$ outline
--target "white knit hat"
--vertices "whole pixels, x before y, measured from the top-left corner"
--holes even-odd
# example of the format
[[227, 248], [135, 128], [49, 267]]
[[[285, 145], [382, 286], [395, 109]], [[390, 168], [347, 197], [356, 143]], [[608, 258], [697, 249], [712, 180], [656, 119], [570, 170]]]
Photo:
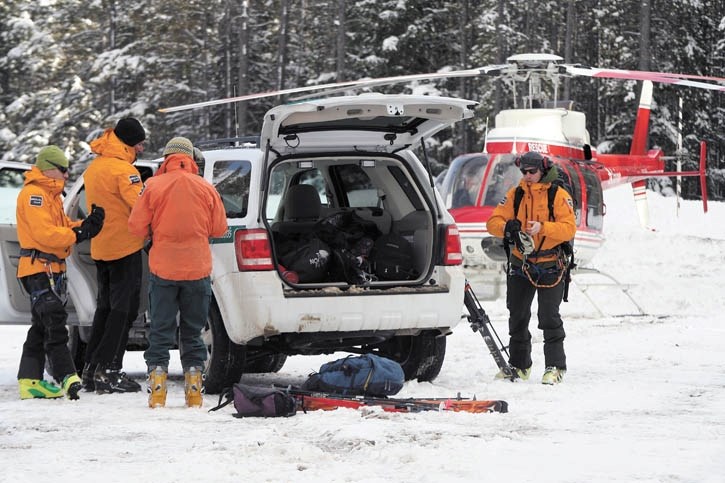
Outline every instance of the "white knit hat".
[[179, 153], [187, 155], [193, 158], [194, 148], [192, 142], [188, 139], [184, 137], [175, 137], [168, 141], [165, 147], [163, 152], [163, 156], [175, 153]]

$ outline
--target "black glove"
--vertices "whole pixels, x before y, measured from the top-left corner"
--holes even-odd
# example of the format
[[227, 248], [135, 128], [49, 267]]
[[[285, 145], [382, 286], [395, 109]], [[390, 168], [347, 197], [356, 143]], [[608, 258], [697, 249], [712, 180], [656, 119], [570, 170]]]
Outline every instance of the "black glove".
[[521, 222], [517, 219], [507, 220], [504, 231], [504, 240], [509, 244], [513, 244], [520, 243], [519, 236], [518, 236], [521, 229]]
[[73, 229], [76, 234], [76, 243], [78, 243], [96, 236], [102, 229], [105, 217], [105, 212], [103, 208], [94, 204], [93, 203], [91, 212], [83, 221], [79, 227]]

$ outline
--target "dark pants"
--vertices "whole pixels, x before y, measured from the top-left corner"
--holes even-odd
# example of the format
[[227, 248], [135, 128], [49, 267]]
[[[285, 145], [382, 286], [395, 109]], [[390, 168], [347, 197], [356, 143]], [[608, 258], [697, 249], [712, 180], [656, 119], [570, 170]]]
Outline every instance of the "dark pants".
[[174, 347], [176, 340], [177, 314], [179, 314], [180, 357], [183, 369], [187, 371], [190, 367], [203, 367], [207, 357], [207, 349], [201, 337], [201, 332], [207, 320], [211, 295], [210, 277], [192, 281], [176, 281], [166, 280], [151, 274], [149, 278], [149, 308], [151, 323], [148, 349], [143, 353], [149, 370], [159, 365], [167, 371], [170, 359], [169, 350]]
[[46, 355], [48, 359], [53, 378], [61, 383], [65, 376], [75, 373], [76, 369], [67, 345], [68, 341], [68, 334], [66, 326], [67, 314], [63, 303], [57, 294], [51, 290], [48, 276], [44, 272], [20, 278], [25, 289], [31, 296], [31, 307], [32, 321], [23, 348], [18, 374], [18, 379], [43, 379]]
[[140, 301], [140, 293], [142, 270], [142, 256], [140, 250], [118, 260], [108, 261], [96, 261], [98, 289], [97, 305], [93, 321], [91, 337], [88, 343], [85, 355], [85, 363], [100, 364], [121, 369], [131, 323], [137, 318]]
[[[565, 334], [562, 320], [559, 313], [559, 307], [563, 297], [564, 287], [563, 281], [550, 288], [536, 288], [522, 272], [520, 268], [514, 268], [507, 278], [507, 307], [509, 311], [509, 336], [510, 364], [521, 369], [526, 369], [532, 366], [531, 353], [531, 334], [528, 328], [531, 312], [531, 306], [534, 295], [538, 293], [538, 328], [543, 330], [545, 367], [553, 366], [562, 369], [566, 369], [566, 358], [563, 345]], [[549, 285], [557, 280], [558, 273], [543, 275], [536, 284], [543, 285]]]

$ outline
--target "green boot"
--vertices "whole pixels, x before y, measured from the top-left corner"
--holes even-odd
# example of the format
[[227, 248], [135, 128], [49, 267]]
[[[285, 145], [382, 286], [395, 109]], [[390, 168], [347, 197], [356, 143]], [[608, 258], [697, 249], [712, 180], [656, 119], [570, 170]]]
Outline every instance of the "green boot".
[[[516, 367], [512, 366], [512, 368], [521, 380], [528, 380], [530, 376], [531, 371], [531, 367], [524, 369], [520, 369]], [[507, 379], [507, 377], [501, 369], [496, 375], [494, 379]]]
[[80, 377], [76, 373], [72, 373], [64, 378], [62, 383], [62, 387], [67, 397], [72, 400], [79, 400], [79, 393], [82, 387], [82, 382]]
[[566, 370], [551, 366], [546, 368], [542, 378], [542, 384], [551, 385], [557, 384], [562, 382], [564, 374], [566, 373]]
[[59, 398], [63, 396], [63, 392], [61, 388], [50, 382], [38, 379], [18, 379], [20, 397], [21, 399], [44, 398]]

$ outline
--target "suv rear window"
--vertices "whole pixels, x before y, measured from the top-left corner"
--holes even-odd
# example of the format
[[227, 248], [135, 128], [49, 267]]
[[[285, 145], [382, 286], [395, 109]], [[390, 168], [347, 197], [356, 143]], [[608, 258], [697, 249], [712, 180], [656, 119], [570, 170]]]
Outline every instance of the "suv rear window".
[[246, 216], [248, 204], [250, 182], [251, 162], [244, 160], [236, 160], [232, 161], [218, 161], [214, 163], [212, 182], [219, 194], [223, 202], [225, 209], [227, 218], [242, 218]]

